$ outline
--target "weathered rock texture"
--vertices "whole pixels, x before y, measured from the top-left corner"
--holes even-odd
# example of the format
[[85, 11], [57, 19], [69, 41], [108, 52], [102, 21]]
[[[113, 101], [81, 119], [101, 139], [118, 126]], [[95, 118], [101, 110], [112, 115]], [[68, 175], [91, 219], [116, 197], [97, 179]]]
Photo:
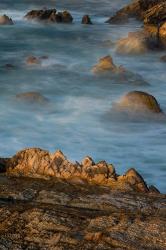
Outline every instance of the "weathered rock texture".
[[31, 148], [18, 152], [17, 154], [7, 161], [6, 168], [7, 174], [10, 176], [27, 176], [35, 178], [43, 178], [54, 177], [63, 179], [73, 183], [81, 183], [83, 184], [88, 183], [102, 185], [111, 187], [112, 189], [131, 190], [137, 190], [145, 192], [148, 192], [148, 188], [141, 176], [137, 173], [135, 169], [128, 170], [126, 174], [121, 176], [117, 175], [113, 166], [114, 165], [109, 164], [104, 161], [102, 161], [96, 164], [93, 161], [90, 157], [86, 157], [81, 163], [73, 163], [67, 160], [61, 151], [57, 151], [53, 154], [41, 149], [35, 148]]
[[108, 187], [85, 184], [71, 184], [65, 181], [56, 178], [49, 180], [9, 177], [1, 176], [0, 195], [0, 249], [24, 250], [22, 249], [44, 250], [48, 249], [51, 250], [58, 249], [64, 250], [68, 249], [79, 250], [89, 250], [94, 249], [99, 250], [113, 249], [126, 250], [165, 250], [166, 244], [166, 196], [156, 193], [129, 192], [112, 190]]
[[29, 12], [25, 15], [25, 18], [29, 20], [34, 20], [47, 22], [52, 23], [72, 23], [73, 19], [73, 18], [69, 12], [68, 11], [58, 12], [57, 13], [56, 9], [50, 9], [46, 10], [42, 9], [44, 10], [33, 10]]
[[130, 169], [125, 175], [119, 176], [116, 173], [114, 167], [104, 161], [97, 164], [88, 156], [80, 163], [71, 164], [59, 150], [52, 155], [47, 151], [35, 148], [24, 150], [19, 152], [13, 157], [9, 159], [1, 159], [0, 164], [2, 163], [7, 172], [7, 177], [4, 173], [0, 175], [0, 249], [24, 250], [22, 249], [44, 250], [48, 249], [53, 250], [79, 249], [84, 250], [98, 249], [102, 250], [109, 249], [134, 250], [138, 249], [155, 250], [164, 250], [166, 246], [166, 196], [161, 194], [154, 186], [148, 187], [141, 176], [134, 169]]

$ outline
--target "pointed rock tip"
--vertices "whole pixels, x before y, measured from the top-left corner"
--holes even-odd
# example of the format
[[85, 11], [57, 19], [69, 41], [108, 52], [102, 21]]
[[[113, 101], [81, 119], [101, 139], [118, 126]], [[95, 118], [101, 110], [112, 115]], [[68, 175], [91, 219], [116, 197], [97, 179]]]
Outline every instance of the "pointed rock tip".
[[86, 156], [82, 161], [82, 165], [85, 167], [89, 167], [95, 165], [95, 163], [91, 157], [90, 156]]
[[64, 160], [67, 159], [66, 157], [61, 150], [57, 149], [59, 150], [57, 150], [52, 154], [51, 155], [52, 158], [57, 157], [63, 158]]

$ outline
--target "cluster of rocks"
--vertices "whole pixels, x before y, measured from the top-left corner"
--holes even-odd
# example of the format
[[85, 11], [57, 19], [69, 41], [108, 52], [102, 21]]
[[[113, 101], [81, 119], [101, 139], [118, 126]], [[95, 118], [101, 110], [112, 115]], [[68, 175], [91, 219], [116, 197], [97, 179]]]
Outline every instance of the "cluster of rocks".
[[[57, 12], [57, 10], [55, 9], [43, 9], [39, 10], [32, 10], [28, 12], [25, 16], [26, 19], [31, 20], [41, 21], [47, 23], [71, 23], [73, 22], [73, 18], [70, 12], [66, 11], [66, 10], [62, 12]], [[0, 16], [0, 25], [10, 25], [14, 24], [13, 20], [6, 15], [2, 15], [4, 16]], [[89, 15], [83, 15], [81, 23], [84, 24], [93, 24]]]
[[67, 11], [59, 12], [58, 13], [56, 9], [47, 9], [45, 10], [33, 10], [29, 12], [25, 15], [25, 18], [31, 20], [35, 20], [48, 22], [65, 23], [72, 23], [73, 19], [73, 18], [69, 12]]
[[29, 148], [19, 152], [11, 158], [3, 159], [2, 158], [0, 162], [1, 172], [6, 172], [8, 176], [10, 176], [40, 178], [48, 179], [49, 178], [59, 178], [67, 181], [71, 183], [80, 184], [87, 184], [100, 185], [109, 187], [113, 190], [120, 190], [146, 192], [152, 192], [151, 187], [149, 188], [141, 176], [137, 172], [135, 169], [129, 169], [125, 174], [121, 176], [117, 174], [113, 165], [106, 162], [102, 161], [95, 163], [92, 158], [88, 156], [83, 159], [81, 163], [76, 162], [74, 163], [70, 162], [60, 150], [59, 150], [52, 154], [47, 151], [37, 148]]
[[117, 23], [115, 24], [123, 23], [129, 20], [129, 18], [135, 18], [144, 22], [144, 32], [146, 32], [146, 35], [151, 42], [151, 46], [156, 46], [161, 48], [161, 47], [166, 45], [166, 1], [164, 0], [135, 0], [130, 4], [126, 6], [120, 10], [112, 17], [107, 20], [107, 23]]
[[[25, 17], [27, 19], [31, 20], [35, 20], [47, 22], [52, 23], [71, 23], [73, 22], [73, 18], [71, 14], [67, 11], [59, 12], [56, 11], [56, 9], [49, 9], [47, 10], [33, 10], [27, 13]], [[84, 15], [82, 19], [82, 24], [92, 24], [92, 22], [89, 16], [88, 15]]]

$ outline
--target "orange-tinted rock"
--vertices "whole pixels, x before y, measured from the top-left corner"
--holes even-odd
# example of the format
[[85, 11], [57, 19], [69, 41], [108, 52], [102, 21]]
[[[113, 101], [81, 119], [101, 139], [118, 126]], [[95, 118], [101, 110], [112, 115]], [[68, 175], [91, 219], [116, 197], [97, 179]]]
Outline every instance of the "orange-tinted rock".
[[139, 54], [146, 53], [148, 49], [147, 38], [144, 32], [130, 32], [127, 37], [121, 39], [117, 41], [116, 48], [116, 52], [122, 54], [132, 54], [136, 55]]
[[[117, 109], [121, 110], [122, 111], [124, 110], [132, 112], [136, 112], [136, 111], [140, 112], [144, 112], [148, 111], [154, 113], [162, 113], [160, 106], [154, 96], [151, 95], [147, 93], [139, 91], [133, 91], [131, 92], [130, 92], [126, 95], [122, 97], [118, 103], [116, 105]], [[138, 114], [136, 113], [135, 113], [136, 115]]]
[[26, 64], [29, 65], [37, 65], [41, 63], [41, 62], [40, 58], [38, 58], [34, 56], [29, 56], [26, 60]]
[[0, 25], [13, 25], [14, 24], [11, 18], [10, 18], [6, 15], [2, 15], [4, 16], [0, 16]]
[[96, 65], [92, 68], [92, 72], [97, 74], [104, 73], [121, 73], [125, 71], [123, 67], [119, 66], [117, 66], [115, 65], [111, 56], [106, 56], [100, 59], [99, 60], [98, 64]]
[[82, 184], [89, 183], [97, 185], [106, 186], [116, 190], [133, 190], [143, 192], [148, 192], [147, 186], [142, 177], [137, 173], [135, 169], [131, 169], [124, 175], [120, 176], [116, 174], [115, 169], [112, 165], [104, 161], [96, 163], [89, 157], [87, 157], [83, 160], [81, 164], [77, 162], [73, 163], [68, 160], [60, 150], [59, 150], [52, 154], [47, 151], [41, 149], [35, 148], [29, 148], [31, 149], [26, 149], [19, 152], [5, 163], [6, 164], [7, 174], [10, 176], [27, 176], [35, 178], [47, 178], [51, 177], [63, 179], [72, 183], [78, 183]]

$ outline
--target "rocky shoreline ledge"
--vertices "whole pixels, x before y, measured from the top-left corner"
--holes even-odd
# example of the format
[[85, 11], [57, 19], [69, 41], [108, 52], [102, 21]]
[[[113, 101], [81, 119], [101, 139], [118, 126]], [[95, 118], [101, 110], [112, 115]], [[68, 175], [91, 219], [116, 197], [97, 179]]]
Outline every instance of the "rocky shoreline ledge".
[[143, 178], [139, 175], [135, 169], [130, 169], [124, 175], [119, 176], [113, 166], [103, 161], [96, 163], [88, 156], [80, 163], [72, 163], [59, 150], [52, 154], [47, 151], [36, 148], [21, 150], [13, 157], [6, 159], [1, 158], [0, 163], [1, 174], [0, 197], [0, 249], [64, 249], [148, 249], [165, 249], [166, 245], [166, 231], [165, 227], [166, 223], [166, 196], [162, 194], [153, 186], [148, 187]]

